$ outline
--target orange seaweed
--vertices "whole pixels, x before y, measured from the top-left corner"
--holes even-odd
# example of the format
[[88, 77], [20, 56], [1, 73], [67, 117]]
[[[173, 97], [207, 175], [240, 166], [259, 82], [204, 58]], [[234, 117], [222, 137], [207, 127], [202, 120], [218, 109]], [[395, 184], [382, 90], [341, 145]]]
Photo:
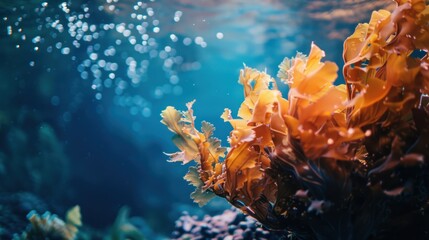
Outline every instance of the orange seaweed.
[[[336, 226], [341, 219], [350, 219], [352, 237], [362, 233], [362, 240], [374, 233], [374, 228], [386, 221], [372, 208], [372, 204], [387, 204], [391, 198], [413, 190], [414, 182], [429, 183], [429, 178], [405, 175], [400, 171], [419, 171], [417, 167], [427, 169], [429, 153], [428, 107], [426, 99], [429, 91], [429, 62], [428, 58], [429, 36], [429, 9], [423, 0], [397, 1], [397, 6], [392, 13], [385, 10], [374, 11], [369, 22], [357, 26], [354, 33], [344, 41], [344, 85], [334, 86], [338, 69], [335, 63], [321, 61], [326, 54], [313, 42], [308, 56], [298, 53], [293, 59], [286, 58], [279, 66], [278, 78], [290, 87], [286, 99], [278, 89], [275, 80], [266, 73], [246, 67], [240, 72], [239, 82], [244, 87], [244, 100], [238, 111], [238, 118], [233, 118], [231, 110], [226, 108], [221, 118], [233, 127], [228, 140], [230, 145], [227, 151], [211, 136], [214, 129], [211, 124], [204, 123], [201, 132], [195, 128], [192, 103], [187, 104], [188, 111], [180, 112], [169, 106], [161, 114], [163, 123], [175, 134], [173, 141], [181, 151], [169, 155], [172, 161], [179, 161], [185, 164], [195, 159], [196, 165], [186, 179], [198, 189], [192, 196], [198, 203], [205, 203], [211, 193], [224, 198], [244, 212], [254, 217], [268, 228], [293, 231], [304, 237], [327, 239], [336, 239], [343, 230], [337, 227], [330, 233], [313, 226], [314, 222]], [[428, 194], [422, 193], [421, 202], [412, 198], [413, 203], [427, 209]], [[401, 214], [387, 207], [379, 211], [386, 214]], [[318, 218], [318, 214], [325, 214], [326, 218]]]

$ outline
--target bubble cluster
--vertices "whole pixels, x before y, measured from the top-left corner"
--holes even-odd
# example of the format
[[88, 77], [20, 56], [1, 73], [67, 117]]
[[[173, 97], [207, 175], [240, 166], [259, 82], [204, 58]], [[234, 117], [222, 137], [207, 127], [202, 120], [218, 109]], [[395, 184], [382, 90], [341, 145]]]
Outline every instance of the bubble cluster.
[[[167, 95], [181, 95], [183, 90], [180, 84], [180, 72], [200, 69], [200, 63], [195, 61], [189, 61], [182, 55], [180, 50], [185, 51], [187, 47], [207, 47], [207, 43], [202, 36], [187, 36], [166, 29], [170, 25], [179, 23], [184, 14], [181, 10], [170, 11], [169, 18], [161, 17], [165, 12], [159, 13], [162, 9], [152, 1], [137, 1], [132, 4], [122, 4], [117, 0], [105, 0], [96, 4], [82, 4], [76, 5], [69, 1], [58, 4], [42, 2], [35, 6], [12, 8], [10, 13], [20, 13], [16, 20], [7, 16], [1, 17], [4, 23], [6, 35], [16, 41], [15, 49], [20, 49], [24, 45], [29, 46], [35, 52], [42, 52], [50, 54], [60, 54], [71, 59], [80, 78], [89, 85], [96, 101], [103, 100], [105, 95], [113, 96], [115, 104], [129, 108], [130, 114], [135, 115], [140, 114], [145, 117], [151, 116], [151, 101], [162, 98]], [[22, 26], [34, 21], [34, 25], [23, 30]], [[28, 66], [33, 67], [38, 63], [34, 61], [30, 61]], [[52, 100], [52, 105], [58, 105], [60, 101]]]

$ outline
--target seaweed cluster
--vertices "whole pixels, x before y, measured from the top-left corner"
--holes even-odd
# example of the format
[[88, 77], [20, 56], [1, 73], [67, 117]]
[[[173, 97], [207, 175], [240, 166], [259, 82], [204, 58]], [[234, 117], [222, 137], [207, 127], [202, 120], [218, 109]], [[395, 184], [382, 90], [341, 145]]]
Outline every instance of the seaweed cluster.
[[266, 73], [246, 67], [240, 73], [239, 82], [243, 85], [245, 98], [238, 111], [238, 118], [233, 118], [231, 110], [226, 109], [221, 117], [233, 127], [228, 140], [230, 145], [228, 149], [221, 147], [220, 141], [212, 136], [214, 126], [206, 122], [202, 122], [201, 132], [196, 129], [192, 106], [194, 102], [187, 103], [187, 111], [179, 111], [169, 106], [161, 113], [162, 121], [174, 134], [173, 141], [181, 151], [169, 155], [171, 161], [186, 164], [192, 161], [196, 162], [184, 178], [197, 188], [190, 196], [201, 206], [216, 195], [224, 198], [234, 206], [256, 219], [266, 227], [273, 230], [291, 231], [299, 239], [380, 239], [414, 237], [418, 239], [429, 239], [429, 221], [428, 217], [429, 183], [428, 167], [429, 147], [429, 58], [427, 53], [429, 48], [429, 9], [424, 0], [396, 0], [397, 6], [392, 12], [385, 10], [374, 11], [369, 22], [357, 26], [354, 33], [345, 40], [343, 54], [344, 63], [343, 72], [345, 84], [334, 86], [338, 70], [336, 63], [320, 61], [326, 54], [313, 43], [308, 56], [298, 53], [293, 59], [286, 58], [279, 66], [278, 78], [289, 87], [286, 100], [278, 89], [276, 81]]

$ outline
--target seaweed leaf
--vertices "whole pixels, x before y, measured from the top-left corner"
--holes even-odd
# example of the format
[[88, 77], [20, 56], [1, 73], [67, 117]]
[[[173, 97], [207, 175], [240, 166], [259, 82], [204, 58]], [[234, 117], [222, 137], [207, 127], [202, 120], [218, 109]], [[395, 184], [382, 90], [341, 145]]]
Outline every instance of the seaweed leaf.
[[184, 164], [188, 163], [193, 160], [199, 161], [199, 157], [200, 155], [197, 144], [196, 144], [191, 135], [191, 127], [188, 125], [191, 118], [193, 117], [188, 115], [184, 117], [181, 113], [173, 107], [169, 106], [161, 113], [162, 120], [160, 121], [167, 126], [170, 131], [176, 133], [172, 138], [172, 140], [177, 147], [182, 151], [170, 154], [165, 154], [170, 157], [170, 161], [174, 162], [178, 161]]
[[204, 184], [200, 178], [199, 172], [197, 168], [195, 167], [190, 167], [188, 172], [184, 177], [184, 179], [188, 181], [190, 185], [194, 186], [196, 188], [194, 192], [191, 193], [191, 197], [200, 207], [203, 206], [209, 202], [215, 195], [214, 193], [206, 189], [203, 189]]

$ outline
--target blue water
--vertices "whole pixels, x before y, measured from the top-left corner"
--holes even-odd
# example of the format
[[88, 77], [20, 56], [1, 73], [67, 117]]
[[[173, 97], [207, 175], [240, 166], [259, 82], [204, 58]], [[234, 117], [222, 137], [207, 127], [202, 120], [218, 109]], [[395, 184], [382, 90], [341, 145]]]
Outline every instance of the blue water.
[[[8, 1], [0, 3], [0, 122], [1, 126], [0, 159], [0, 179], [25, 179], [19, 184], [0, 184], [0, 190], [7, 193], [25, 191], [32, 192], [59, 209], [64, 209], [77, 204], [81, 206], [84, 224], [97, 228], [104, 228], [112, 224], [119, 208], [125, 205], [130, 206], [132, 215], [143, 217], [156, 234], [168, 236], [182, 210], [198, 213], [205, 211], [211, 213], [222, 210], [226, 206], [218, 202], [200, 210], [188, 197], [192, 190], [182, 178], [188, 167], [166, 162], [164, 153], [177, 151], [170, 141], [171, 134], [160, 122], [160, 113], [168, 104], [184, 110], [186, 102], [196, 99], [194, 107], [197, 122], [204, 120], [214, 123], [217, 128], [215, 134], [224, 144], [231, 128], [218, 117], [226, 106], [236, 113], [244, 95], [238, 81], [239, 70], [245, 65], [267, 71], [275, 78], [278, 64], [286, 57], [293, 57], [297, 51], [308, 53], [312, 40], [326, 52], [326, 60], [335, 61], [341, 67], [342, 41], [352, 32], [357, 21], [368, 21], [372, 8], [390, 5], [390, 1], [360, 2], [353, 6], [353, 1], [257, 1], [192, 1], [188, 0], [166, 1], [99, 0], [95, 1]], [[42, 142], [36, 131], [44, 125], [52, 128], [55, 144], [39, 146]], [[58, 152], [63, 161], [52, 162], [46, 157]], [[20, 147], [29, 153], [14, 155], [11, 149]], [[333, 15], [337, 9], [347, 10], [346, 15]], [[11, 161], [22, 162], [12, 172]], [[55, 186], [48, 191], [45, 186]], [[22, 134], [16, 138], [16, 130]]]

